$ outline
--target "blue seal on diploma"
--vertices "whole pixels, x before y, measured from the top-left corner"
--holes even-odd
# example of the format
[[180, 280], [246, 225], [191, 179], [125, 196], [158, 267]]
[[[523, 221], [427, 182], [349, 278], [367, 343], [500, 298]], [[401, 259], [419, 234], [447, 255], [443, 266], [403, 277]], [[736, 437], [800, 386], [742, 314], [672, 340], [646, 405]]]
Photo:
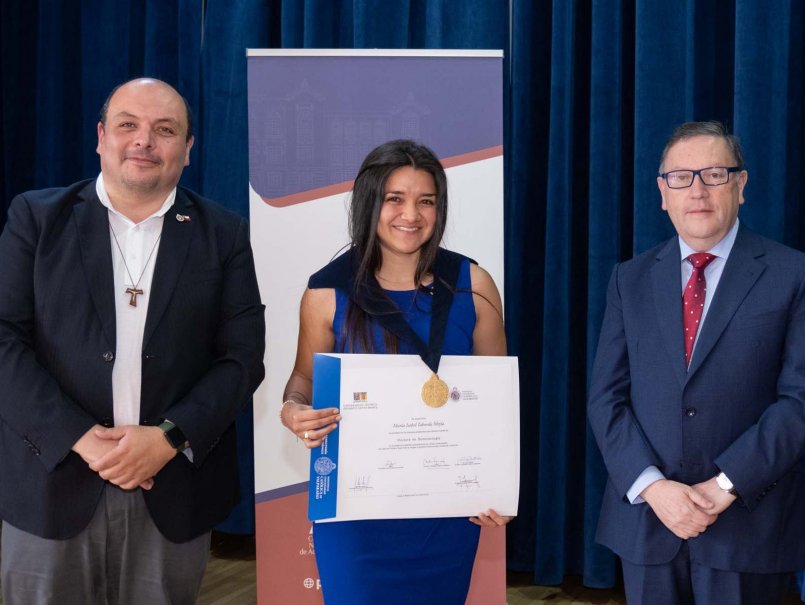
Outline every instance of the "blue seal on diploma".
[[317, 474], [326, 476], [330, 474], [336, 467], [336, 465], [330, 458], [325, 456], [322, 456], [315, 460], [314, 469]]

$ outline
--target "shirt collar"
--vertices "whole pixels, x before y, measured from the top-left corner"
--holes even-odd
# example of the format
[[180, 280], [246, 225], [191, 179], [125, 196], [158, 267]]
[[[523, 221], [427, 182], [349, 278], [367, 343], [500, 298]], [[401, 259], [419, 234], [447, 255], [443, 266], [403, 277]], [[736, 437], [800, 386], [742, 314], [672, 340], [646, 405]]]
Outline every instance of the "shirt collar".
[[[130, 219], [115, 209], [112, 205], [104, 184], [102, 171], [96, 181], [96, 192], [102, 205], [106, 207], [110, 212], [132, 224], [135, 224]], [[177, 190], [175, 186], [168, 195], [160, 208], [155, 212], [141, 222], [144, 222], [152, 218], [164, 216], [174, 203]]]
[[[706, 252], [718, 257], [727, 259], [736, 240], [740, 220], [736, 217], [735, 223], [722, 240]], [[697, 252], [689, 246], [681, 237], [678, 237], [682, 261], [684, 262], [690, 254]]]

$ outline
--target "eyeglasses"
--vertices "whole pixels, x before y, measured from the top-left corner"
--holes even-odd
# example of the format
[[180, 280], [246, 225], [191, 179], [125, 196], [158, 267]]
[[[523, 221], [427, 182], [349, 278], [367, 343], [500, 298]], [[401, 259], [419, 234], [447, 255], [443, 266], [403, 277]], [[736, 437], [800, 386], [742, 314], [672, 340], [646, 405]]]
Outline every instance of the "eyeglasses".
[[729, 167], [716, 166], [695, 170], [676, 170], [659, 174], [660, 177], [664, 179], [669, 188], [674, 189], [688, 188], [692, 185], [696, 175], [698, 175], [705, 186], [717, 186], [728, 182], [730, 173], [739, 172], [745, 169], [741, 166]]

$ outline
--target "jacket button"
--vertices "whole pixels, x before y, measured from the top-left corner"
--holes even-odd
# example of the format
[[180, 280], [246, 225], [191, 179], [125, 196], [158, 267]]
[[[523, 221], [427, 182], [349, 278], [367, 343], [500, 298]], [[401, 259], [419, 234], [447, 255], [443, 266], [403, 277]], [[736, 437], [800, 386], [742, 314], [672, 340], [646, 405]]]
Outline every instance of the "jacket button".
[[107, 351], [103, 353], [102, 357], [105, 362], [110, 362], [114, 359], [114, 355], [111, 351]]
[[686, 408], [684, 412], [687, 417], [691, 417], [695, 416], [697, 412], [695, 408]]

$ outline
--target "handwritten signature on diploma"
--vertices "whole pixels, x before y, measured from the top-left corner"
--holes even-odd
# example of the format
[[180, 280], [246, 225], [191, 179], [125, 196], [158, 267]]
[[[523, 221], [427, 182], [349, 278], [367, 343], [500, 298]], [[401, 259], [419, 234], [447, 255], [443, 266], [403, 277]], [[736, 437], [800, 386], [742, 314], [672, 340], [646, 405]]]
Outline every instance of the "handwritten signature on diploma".
[[477, 475], [472, 476], [464, 475], [459, 475], [455, 485], [459, 486], [462, 489], [467, 489], [480, 488], [480, 484], [478, 480]]
[[449, 468], [450, 465], [443, 459], [439, 458], [424, 458], [423, 461], [423, 467], [428, 469]]
[[365, 493], [375, 488], [371, 487], [371, 476], [356, 476], [353, 482], [353, 484], [349, 489], [356, 493], [360, 492]]
[[404, 466], [396, 462], [391, 460], [386, 460], [382, 465], [378, 466], [378, 470], [396, 470], [404, 468]]

